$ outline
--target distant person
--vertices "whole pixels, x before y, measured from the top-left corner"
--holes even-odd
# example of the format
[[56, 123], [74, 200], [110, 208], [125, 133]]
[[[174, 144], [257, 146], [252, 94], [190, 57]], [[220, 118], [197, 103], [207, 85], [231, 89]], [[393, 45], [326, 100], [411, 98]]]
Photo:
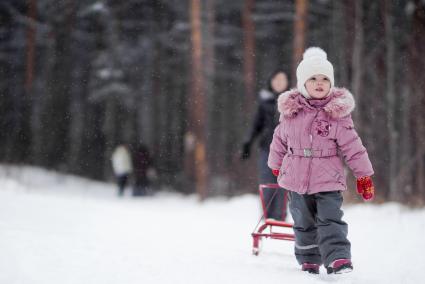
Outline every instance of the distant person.
[[133, 196], [143, 196], [151, 194], [149, 178], [149, 170], [151, 170], [152, 163], [149, 152], [147, 148], [144, 144], [140, 143], [135, 148], [133, 159], [135, 178], [135, 183], [133, 189]]
[[127, 184], [130, 176], [133, 170], [131, 155], [127, 145], [123, 144], [119, 144], [114, 150], [111, 157], [112, 165], [118, 187], [118, 195], [123, 196]]
[[[241, 158], [245, 160], [250, 158], [251, 154], [251, 148], [257, 137], [259, 138], [259, 153], [258, 162], [259, 182], [262, 184], [277, 184], [276, 176], [268, 169], [267, 162], [269, 154], [269, 148], [272, 141], [274, 130], [278, 123], [279, 118], [279, 114], [277, 110], [277, 99], [278, 95], [287, 90], [289, 84], [287, 74], [281, 70], [273, 72], [267, 82], [267, 87], [261, 90], [258, 95], [258, 106], [247, 140], [242, 144]], [[282, 189], [276, 191], [275, 189], [265, 189], [264, 192], [266, 203], [269, 204], [267, 213], [268, 217], [277, 220], [285, 219], [286, 211], [282, 217], [284, 194]], [[270, 204], [270, 198], [274, 198]]]
[[261, 90], [260, 91], [258, 97], [258, 107], [247, 140], [243, 143], [241, 159], [248, 159], [251, 155], [251, 148], [257, 137], [259, 137], [259, 177], [260, 183], [276, 183], [276, 177], [272, 174], [267, 166], [267, 161], [269, 153], [269, 147], [273, 137], [274, 130], [278, 123], [279, 115], [277, 108], [277, 96], [288, 89], [288, 78], [285, 72], [278, 70], [272, 74], [267, 83], [267, 87]]
[[289, 192], [289, 209], [294, 220], [295, 246], [295, 256], [303, 271], [318, 274], [320, 265], [324, 264], [328, 274], [336, 274], [353, 271], [351, 259], [351, 244], [347, 238], [348, 224], [342, 220], [343, 214], [341, 208], [343, 201], [342, 192], [347, 189], [343, 161], [347, 164], [357, 179], [357, 191], [366, 202], [374, 198], [374, 187], [371, 177], [374, 173], [367, 151], [355, 129], [351, 114], [355, 105], [354, 97], [347, 89], [334, 87], [334, 73], [332, 64], [327, 60], [327, 55], [321, 48], [308, 48], [297, 68], [297, 88], [284, 93], [278, 97], [278, 108], [281, 116], [280, 123], [274, 133], [268, 164], [273, 171], [278, 173], [278, 184]]

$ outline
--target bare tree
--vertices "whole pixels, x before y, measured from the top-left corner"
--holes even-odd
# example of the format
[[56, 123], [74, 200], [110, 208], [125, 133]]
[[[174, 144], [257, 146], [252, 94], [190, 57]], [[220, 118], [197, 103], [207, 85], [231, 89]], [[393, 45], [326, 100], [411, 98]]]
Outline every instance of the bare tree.
[[396, 68], [395, 55], [394, 30], [393, 25], [393, 7], [392, 0], [385, 0], [383, 4], [384, 8], [385, 41], [387, 50], [386, 53], [386, 99], [387, 125], [389, 136], [389, 194], [393, 199], [398, 199], [399, 195], [399, 190], [396, 181], [399, 160], [398, 157], [398, 132], [396, 128], [395, 121], [396, 114], [395, 109], [395, 104], [396, 100], [395, 95], [395, 72]]
[[[36, 44], [35, 42], [36, 34], [36, 30], [34, 24], [29, 24], [27, 30], [27, 41], [26, 64], [26, 77], [25, 84], [26, 92], [29, 93], [32, 88], [34, 77], [35, 48]], [[36, 18], [36, 7], [37, 3], [36, 0], [28, 0], [28, 18], [34, 22]]]
[[242, 18], [243, 24], [244, 54], [244, 79], [246, 102], [247, 111], [252, 110], [253, 104], [252, 104], [254, 96], [255, 88], [255, 27], [252, 15], [253, 10], [255, 2], [255, 0], [245, 0], [243, 9]]
[[[415, 197], [424, 196], [425, 192], [425, 137], [425, 120], [423, 115], [423, 111], [425, 107], [425, 76], [423, 70], [423, 66], [425, 66], [425, 61], [423, 57], [423, 51], [425, 44], [425, 5], [422, 1], [416, 0], [414, 2], [414, 8], [412, 16], [412, 31], [409, 45], [410, 55], [410, 61], [411, 79], [410, 83], [414, 100], [413, 109], [411, 116], [411, 122], [413, 126], [415, 146], [413, 158], [415, 162], [415, 166], [412, 168], [415, 184]], [[417, 203], [420, 199], [419, 197], [416, 201]]]
[[193, 141], [187, 143], [194, 145], [188, 148], [188, 158], [191, 166], [186, 169], [194, 174], [195, 187], [201, 201], [207, 197], [207, 176], [208, 170], [206, 158], [205, 123], [205, 101], [204, 82], [202, 58], [202, 42], [201, 19], [201, 0], [191, 0], [191, 11], [190, 15], [191, 23], [192, 66], [190, 100], [189, 103], [189, 116], [187, 137]]
[[295, 3], [295, 19], [294, 24], [293, 57], [293, 62], [292, 77], [296, 79], [296, 68], [299, 62], [301, 61], [305, 46], [307, 28], [308, 14], [308, 0], [297, 0]]
[[[364, 65], [363, 60], [364, 56], [363, 49], [364, 42], [363, 27], [363, 0], [355, 1], [355, 15], [354, 38], [352, 60], [352, 88], [354, 95], [356, 99], [356, 104], [360, 106], [361, 102], [363, 77], [363, 71]], [[357, 127], [360, 128], [362, 127], [361, 122], [360, 109], [358, 106], [355, 110], [355, 115]]]

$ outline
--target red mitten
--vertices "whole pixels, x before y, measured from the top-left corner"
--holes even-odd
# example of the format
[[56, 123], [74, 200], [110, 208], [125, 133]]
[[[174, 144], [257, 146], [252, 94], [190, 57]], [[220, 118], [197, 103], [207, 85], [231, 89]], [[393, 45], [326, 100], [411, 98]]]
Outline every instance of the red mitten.
[[274, 176], [278, 177], [279, 175], [279, 169], [273, 169], [272, 172]]
[[357, 192], [362, 195], [362, 196], [365, 201], [369, 201], [373, 199], [374, 195], [374, 186], [371, 177], [367, 176], [356, 179], [358, 180], [357, 181]]

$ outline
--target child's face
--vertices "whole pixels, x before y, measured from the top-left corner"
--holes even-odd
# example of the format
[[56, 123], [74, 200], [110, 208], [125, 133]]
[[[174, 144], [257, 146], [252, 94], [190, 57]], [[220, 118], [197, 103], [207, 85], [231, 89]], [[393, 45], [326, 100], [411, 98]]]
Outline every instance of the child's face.
[[316, 74], [311, 77], [306, 81], [305, 86], [308, 93], [312, 98], [319, 99], [323, 98], [327, 96], [330, 90], [331, 84], [329, 79], [325, 76], [320, 74]]

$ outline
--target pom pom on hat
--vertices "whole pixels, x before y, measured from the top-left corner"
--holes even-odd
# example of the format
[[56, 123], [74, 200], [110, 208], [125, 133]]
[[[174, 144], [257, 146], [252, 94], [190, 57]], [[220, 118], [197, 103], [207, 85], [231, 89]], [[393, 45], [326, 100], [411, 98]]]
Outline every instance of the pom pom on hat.
[[310, 98], [310, 96], [305, 88], [305, 83], [308, 79], [314, 75], [320, 74], [324, 75], [329, 78], [331, 85], [331, 89], [334, 85], [334, 76], [333, 67], [331, 63], [327, 60], [327, 56], [326, 52], [322, 49], [318, 47], [311, 47], [304, 51], [303, 59], [298, 66], [296, 71], [297, 79], [297, 88], [306, 98]]
[[311, 47], [307, 49], [306, 49], [303, 55], [303, 59], [316, 57], [321, 58], [324, 60], [327, 60], [327, 56], [326, 52], [322, 49], [318, 47]]

